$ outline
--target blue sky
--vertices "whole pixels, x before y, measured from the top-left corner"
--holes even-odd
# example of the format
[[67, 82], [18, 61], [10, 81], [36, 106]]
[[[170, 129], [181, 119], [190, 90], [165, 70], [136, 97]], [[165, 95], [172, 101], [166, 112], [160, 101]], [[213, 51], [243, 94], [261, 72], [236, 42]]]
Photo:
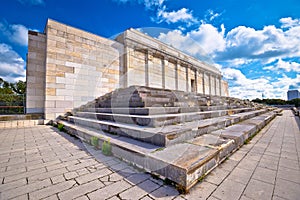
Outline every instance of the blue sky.
[[64, 0], [0, 0], [0, 77], [10, 81], [25, 80], [25, 75], [27, 44], [27, 30], [43, 31], [47, 18], [51, 18], [60, 22], [106, 37], [111, 37], [131, 27], [137, 28], [193, 56], [215, 65], [222, 71], [224, 79], [229, 82], [230, 96], [249, 99], [265, 97], [286, 99], [286, 93], [288, 89], [300, 89], [300, 0], [251, 0], [247, 1], [229, 0], [151, 0]]

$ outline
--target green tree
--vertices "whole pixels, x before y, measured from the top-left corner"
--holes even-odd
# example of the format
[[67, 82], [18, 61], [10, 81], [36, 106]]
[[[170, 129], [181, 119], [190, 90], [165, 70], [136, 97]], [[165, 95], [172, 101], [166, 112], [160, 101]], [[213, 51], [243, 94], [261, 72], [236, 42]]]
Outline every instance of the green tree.
[[10, 83], [10, 86], [13, 91], [17, 94], [25, 94], [26, 90], [26, 82], [24, 82], [20, 80], [18, 82], [14, 83]]

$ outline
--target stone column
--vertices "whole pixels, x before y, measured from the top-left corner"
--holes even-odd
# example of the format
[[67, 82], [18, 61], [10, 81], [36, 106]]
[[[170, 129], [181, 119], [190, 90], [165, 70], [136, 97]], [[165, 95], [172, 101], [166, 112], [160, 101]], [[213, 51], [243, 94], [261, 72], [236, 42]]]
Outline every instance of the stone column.
[[217, 95], [217, 76], [215, 76], [215, 95]]
[[148, 86], [149, 86], [149, 62], [148, 64], [149, 60], [149, 54], [148, 49], [145, 54], [145, 85]]
[[186, 71], [186, 90], [188, 93], [189, 89], [189, 81], [188, 70], [188, 66], [185, 67]]
[[179, 63], [177, 62], [176, 61], [175, 68], [175, 89], [178, 90], [178, 67]]
[[125, 53], [123, 57], [124, 59], [124, 66], [123, 70], [121, 74], [123, 76], [122, 79], [124, 80], [120, 80], [123, 82], [121, 84], [123, 88], [128, 87], [128, 75], [129, 59], [130, 59], [129, 56], [130, 56], [129, 53], [130, 53], [127, 44], [125, 44]]
[[203, 94], [205, 94], [205, 73], [206, 72], [202, 71], [202, 84], [203, 90]]
[[222, 78], [221, 80], [221, 76], [219, 76], [219, 95], [222, 96], [222, 92], [221, 83]]
[[162, 71], [162, 87], [164, 90], [165, 86], [165, 65], [166, 61], [165, 63], [165, 57], [162, 57], [161, 61]]
[[211, 86], [211, 74], [207, 74], [209, 75], [209, 95], [212, 95]]
[[195, 93], [198, 93], [198, 71], [195, 67], [194, 71], [195, 83]]

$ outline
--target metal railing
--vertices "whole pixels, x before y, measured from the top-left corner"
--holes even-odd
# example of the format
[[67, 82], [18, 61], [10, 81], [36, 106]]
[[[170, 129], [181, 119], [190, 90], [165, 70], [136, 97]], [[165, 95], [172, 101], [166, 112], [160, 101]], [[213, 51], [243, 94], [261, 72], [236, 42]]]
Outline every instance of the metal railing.
[[26, 105], [25, 102], [26, 98], [24, 94], [23, 95], [13, 94], [0, 94], [0, 115], [9, 114], [25, 114], [26, 109]]

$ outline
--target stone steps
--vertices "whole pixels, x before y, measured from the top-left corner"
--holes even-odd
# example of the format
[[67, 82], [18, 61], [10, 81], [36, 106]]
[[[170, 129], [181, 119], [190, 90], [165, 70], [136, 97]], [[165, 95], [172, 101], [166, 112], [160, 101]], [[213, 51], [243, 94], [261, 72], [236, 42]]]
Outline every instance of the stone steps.
[[[177, 113], [169, 113], [159, 114], [143, 115], [125, 114], [111, 113], [89, 112], [77, 112], [75, 116], [85, 118], [96, 119], [124, 123], [132, 124], [136, 124], [142, 126], [154, 127], [158, 127], [175, 124], [204, 119], [223, 116], [231, 114], [235, 114], [244, 112], [253, 111], [255, 108], [240, 108], [238, 109], [222, 110], [218, 110], [202, 112]], [[163, 111], [163, 108], [159, 109]], [[125, 111], [125, 109], [121, 111]], [[127, 108], [128, 113], [129, 112]]]
[[[68, 117], [68, 120], [73, 123], [93, 128], [111, 133], [136, 139], [141, 141], [146, 142], [160, 146], [167, 146], [181, 142], [185, 140], [193, 138], [197, 136], [202, 135], [221, 128], [226, 127], [231, 125], [256, 116], [263, 114], [269, 110], [267, 109], [260, 109], [262, 110], [257, 110], [234, 114], [230, 115], [220, 116], [211, 116], [212, 118], [196, 120], [190, 122], [168, 125], [161, 127], [148, 127], [136, 125], [133, 120], [130, 124], [128, 120], [127, 122], [100, 120], [81, 117], [71, 116]], [[131, 120], [129, 117], [125, 119]]]
[[182, 190], [188, 190], [202, 177], [214, 168], [232, 152], [239, 148], [249, 138], [269, 122], [276, 114], [274, 109], [245, 100], [240, 100], [235, 98], [211, 96], [186, 92], [152, 88], [141, 86], [131, 86], [131, 87], [119, 89], [98, 98], [74, 110], [73, 115], [67, 114], [57, 122], [63, 124], [67, 132], [95, 145], [100, 149], [104, 147], [104, 141], [109, 141], [113, 155], [127, 161], [148, 171], [175, 182]]
[[272, 119], [276, 116], [276, 111], [268, 111], [256, 116], [253, 112], [250, 119], [245, 119], [251, 116], [244, 113], [236, 114], [239, 116], [228, 116], [230, 120], [240, 119], [244, 118], [242, 122], [229, 126], [220, 128], [209, 133], [178, 143], [163, 148], [159, 145], [155, 145], [140, 141], [120, 135], [112, 135], [96, 129], [84, 126], [81, 124], [62, 121], [58, 121], [58, 123], [64, 124], [65, 129], [70, 133], [80, 138], [84, 141], [90, 143], [93, 136], [99, 138], [97, 147], [101, 149], [102, 143], [109, 140], [113, 155], [157, 175], [161, 176], [161, 178], [166, 178], [174, 182], [184, 190], [188, 190], [202, 177], [218, 165], [231, 153], [240, 147], [250, 137], [257, 132]]

